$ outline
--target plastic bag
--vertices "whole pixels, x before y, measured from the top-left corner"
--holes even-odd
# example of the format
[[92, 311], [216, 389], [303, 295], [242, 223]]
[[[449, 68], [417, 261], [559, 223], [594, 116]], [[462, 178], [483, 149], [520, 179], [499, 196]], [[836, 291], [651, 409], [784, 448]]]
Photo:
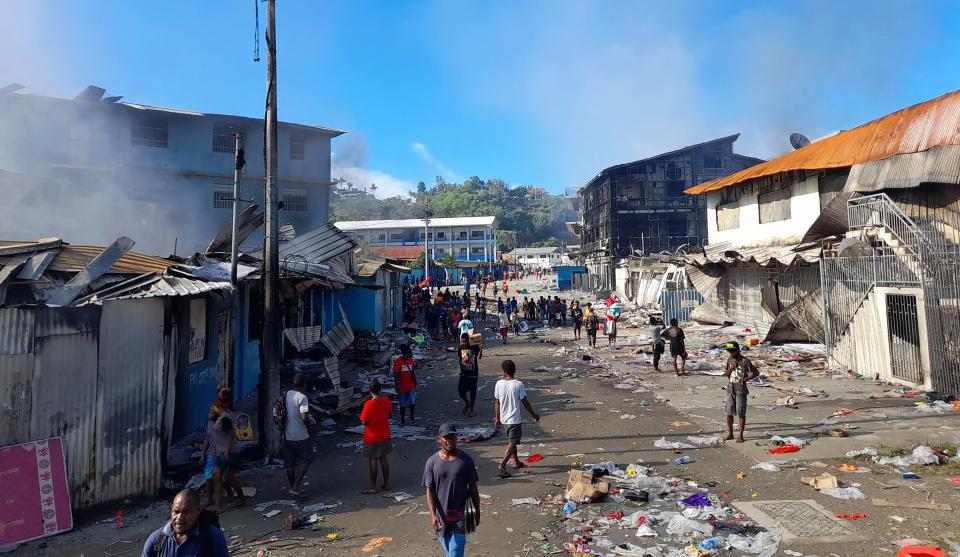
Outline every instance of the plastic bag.
[[732, 534], [727, 537], [727, 544], [731, 547], [739, 550], [745, 553], [757, 555], [760, 557], [772, 557], [777, 553], [781, 535], [778, 531], [767, 531], [758, 533], [755, 537], [749, 537], [736, 534]]
[[685, 443], [677, 442], [670, 442], [666, 441], [665, 437], [662, 437], [654, 442], [654, 447], [662, 449], [694, 449], [695, 447], [691, 445]]
[[840, 499], [853, 500], [866, 499], [866, 495], [856, 487], [847, 487], [845, 488], [837, 487], [835, 488], [825, 488], [820, 490], [821, 493]]
[[793, 436], [783, 437], [778, 435], [774, 435], [770, 440], [771, 442], [784, 444], [793, 445], [799, 448], [803, 448], [806, 445], [807, 441]]
[[585, 470], [596, 472], [596, 471], [600, 471], [610, 475], [615, 475], [619, 470], [616, 465], [616, 464], [611, 461], [595, 464], [588, 464], [584, 465]]
[[697, 521], [678, 514], [672, 517], [666, 527], [666, 531], [669, 535], [682, 536], [695, 536], [700, 535], [709, 536], [713, 534], [713, 527], [711, 524]]
[[687, 439], [697, 445], [704, 446], [710, 446], [721, 445], [722, 441], [721, 437], [717, 436], [688, 436]]
[[795, 445], [790, 444], [786, 444], [773, 448], [767, 450], [768, 454], [779, 454], [794, 453], [799, 451], [799, 447]]
[[848, 451], [845, 456], [849, 458], [854, 458], [854, 457], [863, 455], [870, 456], [875, 456], [878, 454], [876, 449], [872, 447], [867, 447], [860, 450]]
[[910, 454], [903, 457], [882, 457], [876, 460], [881, 465], [890, 464], [897, 466], [924, 465], [939, 464], [939, 457], [934, 454], [933, 449], [927, 446], [921, 445], [915, 448]]
[[641, 524], [638, 528], [635, 537], [658, 537], [657, 532], [652, 529], [648, 524]]
[[756, 470], [762, 470], [770, 472], [780, 472], [780, 468], [775, 464], [771, 462], [761, 462], [752, 466], [751, 469]]

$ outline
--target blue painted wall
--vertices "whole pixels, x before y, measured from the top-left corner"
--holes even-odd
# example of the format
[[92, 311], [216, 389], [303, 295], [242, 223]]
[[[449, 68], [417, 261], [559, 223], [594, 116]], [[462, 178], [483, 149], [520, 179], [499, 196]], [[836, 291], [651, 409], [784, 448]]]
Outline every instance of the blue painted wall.
[[[386, 327], [383, 321], [383, 305], [386, 301], [385, 290], [375, 290], [359, 287], [348, 287], [338, 292], [338, 297], [354, 331], [365, 330], [381, 333]], [[354, 277], [358, 283], [373, 284], [373, 277], [366, 277], [360, 278]]]
[[558, 290], [571, 290], [573, 287], [573, 280], [574, 274], [579, 273], [587, 274], [587, 270], [585, 266], [555, 266], [557, 280]]
[[676, 318], [680, 321], [688, 321], [692, 312], [695, 307], [683, 307], [682, 301], [689, 301], [696, 302], [696, 306], [702, 305], [704, 299], [696, 289], [691, 288], [679, 290], [662, 290], [660, 298], [660, 304], [663, 315], [663, 319], [665, 323], [669, 323], [670, 319]]

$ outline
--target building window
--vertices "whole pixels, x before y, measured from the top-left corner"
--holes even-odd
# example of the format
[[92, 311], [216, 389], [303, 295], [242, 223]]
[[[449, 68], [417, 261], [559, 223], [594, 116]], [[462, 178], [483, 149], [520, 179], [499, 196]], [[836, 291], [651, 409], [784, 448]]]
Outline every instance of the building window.
[[475, 230], [470, 232], [472, 240], [473, 239], [483, 239], [484, 237], [484, 231], [480, 230]]
[[791, 189], [788, 187], [773, 191], [759, 194], [758, 199], [760, 224], [788, 220], [791, 218]]
[[666, 163], [665, 176], [667, 180], [675, 181], [682, 180], [683, 176], [683, 169], [681, 165], [677, 163], [673, 162]]
[[438, 232], [437, 232], [436, 236], [438, 240], [442, 240], [445, 239], [445, 232], [440, 231]]
[[465, 231], [459, 231], [458, 236], [459, 239], [467, 239], [467, 232]]
[[230, 209], [233, 205], [233, 190], [232, 186], [226, 185], [214, 185], [213, 196], [213, 207], [216, 209]]
[[131, 132], [131, 145], [161, 148], [168, 148], [168, 125], [167, 121], [158, 119], [134, 121]]
[[481, 247], [474, 247], [472, 248], [471, 249], [471, 253], [477, 255], [483, 255], [485, 250]]
[[739, 228], [739, 203], [735, 202], [725, 205], [718, 205], [716, 208], [717, 230], [720, 231], [730, 230]]
[[379, 233], [378, 236], [378, 242], [381, 243], [386, 243], [386, 234], [384, 233]]
[[291, 134], [290, 139], [290, 160], [305, 160], [306, 141], [306, 137], [301, 134]]
[[290, 212], [307, 212], [307, 192], [304, 190], [291, 190], [283, 192], [283, 210]]
[[703, 159], [703, 168], [713, 170], [722, 170], [722, 157], [720, 153], [705, 153]]
[[462, 256], [466, 256], [467, 254], [467, 248], [460, 248], [459, 253]]
[[398, 242], [402, 241], [402, 233], [391, 233], [390, 236], [390, 240], [393, 242]]
[[235, 153], [235, 139], [234, 135], [238, 130], [233, 126], [219, 124], [215, 124], [213, 128], [212, 141], [212, 151], [216, 153]]
[[434, 256], [442, 256], [445, 254], [445, 250], [442, 248], [435, 248], [434, 250], [433, 248]]

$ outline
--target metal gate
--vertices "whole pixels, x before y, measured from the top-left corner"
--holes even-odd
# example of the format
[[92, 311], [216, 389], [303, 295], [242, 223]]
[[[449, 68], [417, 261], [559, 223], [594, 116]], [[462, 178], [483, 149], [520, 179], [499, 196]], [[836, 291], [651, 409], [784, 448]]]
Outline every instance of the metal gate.
[[891, 370], [894, 377], [917, 383], [923, 383], [921, 360], [919, 326], [916, 295], [888, 294], [886, 298], [886, 310], [888, 330]]

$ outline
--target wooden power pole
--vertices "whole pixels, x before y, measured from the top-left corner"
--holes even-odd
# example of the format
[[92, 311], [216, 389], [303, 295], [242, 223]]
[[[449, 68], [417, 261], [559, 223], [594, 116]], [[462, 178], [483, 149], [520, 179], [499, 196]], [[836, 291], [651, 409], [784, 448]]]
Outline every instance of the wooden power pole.
[[278, 454], [282, 439], [278, 430], [273, 426], [270, 408], [273, 401], [279, 396], [280, 350], [281, 336], [279, 298], [278, 207], [278, 199], [276, 183], [278, 167], [276, 35], [276, 0], [267, 0], [266, 42], [267, 46], [267, 87], [265, 125], [265, 172], [264, 195], [265, 208], [264, 229], [264, 256], [262, 273], [263, 287], [263, 318], [262, 357], [259, 382], [259, 422], [262, 446], [271, 454]]

